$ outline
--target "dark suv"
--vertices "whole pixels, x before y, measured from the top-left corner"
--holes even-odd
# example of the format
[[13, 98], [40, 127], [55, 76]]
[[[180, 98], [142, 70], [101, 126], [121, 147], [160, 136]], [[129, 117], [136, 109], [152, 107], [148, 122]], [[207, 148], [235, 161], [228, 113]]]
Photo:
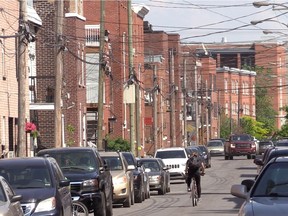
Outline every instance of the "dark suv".
[[6, 179], [12, 187], [16, 194], [22, 195], [21, 204], [25, 216], [60, 216], [58, 215], [67, 216], [72, 216], [72, 200], [69, 188], [70, 182], [64, 176], [55, 159], [48, 157], [29, 157], [23, 158], [0, 159], [0, 175]]
[[83, 202], [87, 207], [90, 212], [94, 212], [94, 216], [109, 216], [113, 215], [112, 210], [113, 186], [111, 173], [110, 172], [105, 165], [98, 152], [95, 148], [89, 147], [69, 147], [65, 148], [54, 148], [42, 150], [38, 152], [38, 156], [48, 155], [56, 159], [62, 170], [66, 178], [70, 180], [72, 197], [79, 197], [79, 201]]
[[140, 203], [145, 200], [145, 196], [144, 179], [144, 171], [142, 168], [140, 163], [138, 164], [136, 159], [132, 152], [122, 152], [122, 154], [125, 158], [129, 166], [130, 165], [134, 165], [135, 167], [134, 171], [133, 169], [134, 183], [134, 187], [135, 201], [136, 203]]

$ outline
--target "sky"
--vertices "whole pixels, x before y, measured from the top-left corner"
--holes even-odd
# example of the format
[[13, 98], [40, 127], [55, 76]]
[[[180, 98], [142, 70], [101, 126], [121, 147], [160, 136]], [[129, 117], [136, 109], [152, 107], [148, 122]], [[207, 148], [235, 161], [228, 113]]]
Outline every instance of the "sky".
[[[253, 0], [165, 0], [132, 0], [132, 3], [143, 4], [149, 8], [149, 13], [145, 16], [144, 20], [149, 22], [152, 26], [153, 30], [162, 30], [168, 33], [179, 33], [182, 42], [187, 43], [215, 43], [223, 41], [237, 43], [245, 42], [268, 41], [285, 41], [288, 37], [288, 1], [278, 0], [268, 0], [269, 4], [274, 4], [274, 9], [272, 5], [264, 7], [257, 8], [253, 6]], [[249, 22], [259, 20], [266, 20], [254, 26]], [[262, 32], [268, 30], [273, 33], [267, 34]]]

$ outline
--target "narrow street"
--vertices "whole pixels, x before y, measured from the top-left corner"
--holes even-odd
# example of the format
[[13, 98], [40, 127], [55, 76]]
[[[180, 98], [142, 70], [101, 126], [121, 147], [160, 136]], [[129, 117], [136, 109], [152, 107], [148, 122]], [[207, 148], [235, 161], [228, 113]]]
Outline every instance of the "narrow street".
[[253, 160], [247, 160], [246, 157], [237, 157], [233, 160], [224, 160], [224, 157], [212, 157], [212, 167], [206, 170], [206, 174], [202, 179], [202, 199], [197, 207], [192, 207], [190, 195], [186, 190], [186, 186], [182, 181], [175, 182], [175, 180], [171, 186], [171, 192], [163, 196], [153, 192], [150, 199], [146, 200], [142, 204], [136, 203], [131, 208], [115, 207], [113, 208], [114, 216], [147, 216], [145, 215], [154, 216], [172, 216], [179, 215], [184, 216], [188, 215], [207, 216], [233, 216], [237, 215], [239, 209], [243, 201], [231, 195], [230, 192], [231, 185], [239, 183], [244, 179], [249, 178], [254, 178], [256, 174], [256, 165], [254, 165]]

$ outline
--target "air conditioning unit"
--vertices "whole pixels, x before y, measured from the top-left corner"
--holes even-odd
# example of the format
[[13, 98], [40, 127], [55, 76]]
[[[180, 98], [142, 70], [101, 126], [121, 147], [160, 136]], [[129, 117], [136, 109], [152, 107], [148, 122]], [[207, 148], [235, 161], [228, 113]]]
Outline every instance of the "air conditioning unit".
[[15, 156], [14, 155], [14, 151], [9, 151], [8, 154], [8, 158], [14, 158]]

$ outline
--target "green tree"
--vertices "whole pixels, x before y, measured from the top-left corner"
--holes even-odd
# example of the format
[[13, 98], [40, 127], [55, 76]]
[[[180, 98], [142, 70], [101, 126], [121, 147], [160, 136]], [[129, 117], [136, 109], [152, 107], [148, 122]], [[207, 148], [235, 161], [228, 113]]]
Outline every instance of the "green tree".
[[287, 105], [283, 107], [282, 110], [286, 112], [285, 119], [286, 119], [286, 123], [283, 125], [282, 126], [280, 130], [278, 132], [277, 130], [276, 137], [276, 138], [283, 137], [288, 137], [288, 123], [287, 125], [288, 119], [288, 107]]
[[243, 132], [251, 135], [255, 137], [259, 140], [266, 138], [267, 138], [268, 134], [269, 134], [269, 130], [265, 128], [263, 123], [256, 120], [248, 116], [245, 116], [240, 119], [241, 125], [242, 130], [243, 128]]
[[271, 80], [272, 74], [271, 76], [272, 70], [271, 68], [266, 68], [257, 66], [253, 67], [243, 66], [244, 69], [252, 70], [256, 72], [257, 73], [255, 86], [256, 114], [256, 120], [263, 123], [263, 128], [269, 129], [268, 130], [268, 134], [272, 135], [276, 130], [276, 123], [275, 116], [277, 115], [277, 111], [274, 110], [271, 98], [272, 97], [268, 95], [268, 87], [266, 86], [272, 85]]
[[108, 142], [107, 149], [111, 151], [129, 151], [131, 150], [131, 146], [129, 142], [128, 141], [121, 138], [116, 138], [118, 139], [109, 140], [108, 138]]
[[[235, 120], [230, 118], [226, 115], [225, 115], [224, 111], [222, 111], [220, 117], [221, 118], [220, 121], [220, 126], [221, 124], [220, 131], [220, 137], [223, 138], [228, 138], [230, 134], [234, 132], [234, 129], [238, 128], [237, 127]], [[230, 130], [232, 129], [232, 131]], [[232, 125], [232, 128], [231, 127]]]

